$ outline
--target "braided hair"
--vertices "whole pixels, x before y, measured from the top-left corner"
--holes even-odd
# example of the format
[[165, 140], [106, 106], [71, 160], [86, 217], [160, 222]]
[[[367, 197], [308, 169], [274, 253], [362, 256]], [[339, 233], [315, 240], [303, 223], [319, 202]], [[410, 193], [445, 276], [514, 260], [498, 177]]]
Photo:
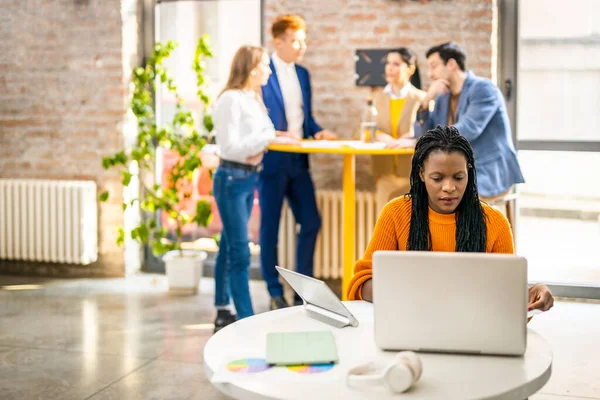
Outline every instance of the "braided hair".
[[447, 153], [459, 152], [465, 156], [468, 167], [468, 183], [464, 194], [456, 210], [456, 252], [485, 252], [487, 231], [484, 212], [478, 196], [473, 150], [467, 139], [463, 137], [454, 126], [439, 126], [426, 132], [417, 142], [412, 162], [412, 169], [410, 179], [410, 190], [409, 195], [412, 200], [412, 208], [407, 250], [417, 250], [432, 251], [432, 246], [429, 225], [428, 210], [429, 206], [428, 195], [425, 184], [420, 177], [420, 173], [428, 157], [433, 151], [440, 150]]

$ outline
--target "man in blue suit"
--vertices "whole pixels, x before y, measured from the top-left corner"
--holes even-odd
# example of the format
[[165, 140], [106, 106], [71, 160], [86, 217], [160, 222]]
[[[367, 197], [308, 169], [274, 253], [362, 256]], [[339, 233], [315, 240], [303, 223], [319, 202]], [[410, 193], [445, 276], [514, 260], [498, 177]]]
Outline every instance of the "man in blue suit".
[[[432, 82], [415, 121], [415, 138], [438, 125], [454, 125], [463, 136], [467, 138], [473, 147], [477, 172], [477, 184], [481, 199], [488, 202], [508, 193], [515, 184], [524, 182], [512, 139], [511, 129], [504, 99], [502, 93], [490, 80], [478, 77], [473, 73], [465, 68], [466, 54], [457, 44], [450, 42], [431, 48], [427, 53], [428, 75]], [[429, 109], [430, 101], [435, 99], [435, 108], [431, 113]]]
[[[314, 252], [317, 237], [321, 224], [316, 202], [315, 192], [309, 169], [308, 155], [270, 151], [264, 155], [263, 169], [260, 173], [258, 187], [261, 212], [260, 244], [261, 269], [271, 297], [270, 308], [275, 309], [289, 306], [283, 298], [283, 290], [276, 268], [279, 225], [284, 197], [286, 198], [300, 229], [297, 240], [296, 271], [312, 277]], [[267, 84], [262, 89], [263, 99], [278, 136], [287, 136], [294, 141], [311, 138], [320, 139], [335, 139], [336, 135], [320, 127], [314, 119], [312, 113], [310, 77], [307, 69], [295, 63], [302, 60], [305, 51], [306, 26], [302, 18], [294, 15], [285, 15], [277, 18], [271, 28], [274, 41], [275, 52], [272, 57], [271, 64], [272, 73]], [[294, 303], [302, 303], [297, 296]]]

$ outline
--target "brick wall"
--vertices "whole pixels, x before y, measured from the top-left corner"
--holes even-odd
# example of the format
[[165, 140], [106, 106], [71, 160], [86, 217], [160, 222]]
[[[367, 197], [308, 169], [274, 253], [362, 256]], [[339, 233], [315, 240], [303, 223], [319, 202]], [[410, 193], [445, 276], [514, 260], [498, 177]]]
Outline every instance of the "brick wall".
[[126, 110], [127, 72], [137, 50], [137, 41], [123, 34], [132, 36], [131, 24], [135, 24], [136, 2], [115, 0], [3, 0], [0, 23], [0, 178], [30, 178], [92, 180], [97, 183], [99, 192], [108, 187], [114, 194], [109, 204], [99, 204], [99, 261], [87, 267], [45, 264], [1, 262], [0, 272], [36, 274], [92, 276], [120, 276], [124, 274], [123, 252], [115, 244], [116, 226], [123, 223], [119, 177], [102, 169], [101, 158], [123, 148], [123, 137], [120, 126]]
[[[0, 16], [0, 178], [88, 179], [96, 181], [100, 190], [109, 189], [115, 194], [109, 204], [99, 204], [99, 262], [87, 267], [0, 262], [0, 272], [81, 276], [121, 276], [125, 271], [122, 251], [115, 244], [115, 227], [123, 222], [119, 177], [102, 169], [101, 158], [122, 148], [123, 142], [122, 124], [126, 109], [129, 72], [138, 61], [137, 17], [140, 2], [136, 0], [3, 0]], [[481, 76], [492, 76], [492, 35], [495, 0], [437, 0], [421, 2], [405, 0], [265, 0], [265, 37], [270, 42], [269, 24], [280, 13], [298, 13], [306, 19], [308, 26], [308, 51], [304, 63], [312, 72], [315, 114], [321, 124], [349, 139], [356, 129], [364, 98], [369, 94], [369, 89], [354, 87], [354, 52], [356, 48], [410, 46], [420, 55], [421, 75], [427, 85], [424, 52], [432, 45], [449, 40], [457, 40], [468, 52], [468, 66]], [[339, 188], [341, 183], [341, 156], [313, 156], [313, 173], [318, 188]], [[357, 187], [362, 190], [373, 188], [369, 157], [359, 157], [357, 161]]]
[[[354, 56], [356, 48], [387, 48], [401, 46], [408, 46], [418, 53], [422, 80], [428, 85], [425, 53], [430, 46], [451, 40], [458, 42], [467, 52], [467, 66], [479, 75], [488, 77], [492, 75], [492, 52], [493, 24], [496, 0], [435, 0], [422, 2], [405, 0], [297, 0], [293, 1], [277, 0], [265, 0], [265, 33], [266, 45], [271, 48], [270, 24], [277, 15], [288, 13], [300, 14], [307, 22], [308, 37], [307, 41], [308, 49], [303, 63], [311, 72], [313, 91], [313, 102], [316, 118], [323, 127], [334, 130], [345, 138], [350, 138], [357, 128], [365, 97], [369, 96], [370, 90], [356, 87], [354, 83]], [[341, 157], [329, 155], [314, 155], [312, 159], [313, 177], [318, 188], [341, 188]], [[363, 190], [374, 189], [374, 180], [370, 173], [370, 157], [357, 157], [357, 188]]]

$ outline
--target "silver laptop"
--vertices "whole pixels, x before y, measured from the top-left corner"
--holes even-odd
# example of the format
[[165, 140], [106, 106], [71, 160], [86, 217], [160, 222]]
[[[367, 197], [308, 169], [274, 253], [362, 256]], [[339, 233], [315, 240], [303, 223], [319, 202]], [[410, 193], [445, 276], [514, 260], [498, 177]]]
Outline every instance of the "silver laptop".
[[477, 354], [522, 355], [526, 350], [527, 295], [527, 260], [521, 257], [503, 254], [390, 251], [376, 251], [373, 256], [373, 284], [375, 331], [375, 343], [383, 350], [405, 350]]
[[358, 321], [327, 285], [325, 282], [278, 266], [276, 268], [280, 274], [290, 285], [297, 294], [303, 299], [305, 309], [309, 316], [333, 326], [340, 328], [347, 326], [358, 326]]

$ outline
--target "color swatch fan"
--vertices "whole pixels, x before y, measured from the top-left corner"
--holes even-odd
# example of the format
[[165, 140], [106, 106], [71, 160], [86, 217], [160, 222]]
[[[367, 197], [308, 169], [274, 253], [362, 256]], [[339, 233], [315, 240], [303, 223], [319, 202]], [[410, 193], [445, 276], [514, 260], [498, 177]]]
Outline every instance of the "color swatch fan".
[[253, 373], [262, 372], [267, 370], [272, 367], [266, 363], [265, 359], [255, 358], [248, 358], [234, 361], [227, 364], [227, 370], [237, 373]]

